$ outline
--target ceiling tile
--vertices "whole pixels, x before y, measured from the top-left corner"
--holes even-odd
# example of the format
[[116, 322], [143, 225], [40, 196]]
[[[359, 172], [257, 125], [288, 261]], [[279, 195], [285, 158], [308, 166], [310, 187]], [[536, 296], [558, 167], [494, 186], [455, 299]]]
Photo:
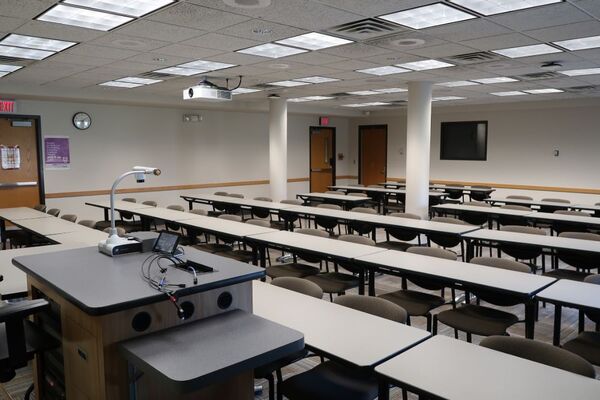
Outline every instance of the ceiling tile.
[[169, 44], [168, 42], [153, 39], [128, 36], [118, 33], [110, 33], [90, 42], [92, 43], [109, 47], [114, 48], [135, 50], [136, 51], [148, 51], [163, 47]]
[[462, 45], [450, 43], [446, 44], [428, 47], [407, 50], [408, 53], [420, 56], [434, 59], [446, 57], [461, 54], [476, 52], [477, 50], [471, 47], [467, 47]]
[[185, 45], [229, 51], [233, 51], [258, 45], [263, 43], [257, 41], [214, 33], [210, 33], [205, 35], [192, 39], [181, 42], [181, 44]]
[[225, 53], [220, 55], [212, 56], [210, 61], [215, 61], [220, 62], [237, 65], [246, 65], [259, 63], [264, 62], [265, 58], [246, 54], [238, 53]]
[[485, 19], [479, 18], [435, 27], [424, 29], [423, 32], [429, 35], [438, 37], [442, 39], [457, 42], [490, 36], [494, 36], [512, 32], [507, 28]]
[[596, 0], [579, 0], [575, 2], [575, 5], [580, 8], [594, 16], [596, 18], [600, 18], [600, 2]]
[[199, 29], [194, 29], [148, 20], [138, 20], [124, 26], [116, 31], [120, 34], [128, 35], [132, 36], [160, 40], [170, 42], [178, 42], [202, 35], [206, 32]]
[[87, 55], [80, 55], [63, 52], [52, 57], [52, 60], [59, 62], [79, 65], [96, 66], [100, 66], [109, 64], [115, 61], [114, 59], [104, 58]]
[[32, 19], [56, 3], [56, 0], [2, 0], [0, 3], [0, 15], [27, 19]]
[[[343, 70], [350, 71], [354, 71], [360, 69], [364, 69], [377, 67], [382, 66], [377, 64], [360, 60], [349, 60], [345, 61], [332, 63], [327, 65], [328, 67]], [[364, 73], [363, 76], [364, 78]]]
[[518, 33], [510, 33], [512, 34], [507, 34], [465, 41], [462, 42], [463, 45], [482, 50], [490, 50], [515, 47], [539, 43], [537, 41], [522, 34]]
[[295, 62], [299, 62], [312, 65], [322, 65], [326, 64], [344, 62], [345, 58], [335, 56], [316, 51], [290, 56], [280, 60], [289, 60]]
[[260, 19], [254, 19], [219, 30], [217, 33], [241, 38], [254, 40], [258, 42], [274, 41], [307, 33], [308, 31]]
[[138, 62], [131, 62], [127, 60], [121, 60], [113, 62], [106, 67], [117, 70], [122, 70], [124, 74], [137, 74], [151, 71], [157, 67], [152, 65], [147, 64], [143, 64]]
[[170, 55], [164, 54], [157, 51], [155, 52], [141, 53], [125, 60], [131, 62], [137, 62], [145, 64], [152, 65], [156, 66], [156, 69], [160, 68], [164, 68], [192, 61], [196, 59], [190, 56], [188, 57], [181, 57]]
[[367, 41], [367, 44], [398, 51], [408, 51], [415, 48], [426, 47], [447, 43], [446, 41], [438, 38], [415, 31], [393, 35]]
[[407, 8], [417, 7], [422, 5], [426, 5], [435, 2], [430, 0], [418, 0], [407, 2], [408, 1], [386, 0], [369, 1], [361, 0], [315, 0], [319, 3], [343, 10], [348, 11], [368, 17], [373, 17], [403, 10]]
[[0, 16], [0, 31], [5, 32], [13, 32], [19, 27], [24, 24], [28, 22], [27, 20], [19, 18], [9, 17]]
[[[146, 18], [150, 20], [168, 23], [175, 25], [199, 29], [206, 31], [213, 31], [217, 30], [246, 21], [250, 18], [244, 16], [235, 14], [187, 3], [180, 3], [178, 4], [153, 14]], [[204, 5], [204, 2], [199, 3]]]
[[183, 57], [188, 57], [194, 59], [204, 59], [208, 57], [223, 53], [223, 50], [210, 49], [184, 45], [180, 44], [172, 44], [167, 46], [162, 47], [156, 50], [157, 53], [168, 55]]
[[583, 37], [600, 35], [600, 21], [588, 21], [586, 22], [576, 23], [534, 30], [530, 30], [523, 32], [525, 34], [538, 40], [545, 42], [559, 41]]
[[488, 17], [491, 20], [509, 28], [519, 31], [537, 29], [546, 27], [562, 25], [590, 20], [592, 19], [590, 16], [569, 3], [564, 2], [540, 7], [532, 8], [521, 11], [506, 13]]
[[97, 56], [101, 54], [103, 58], [108, 58], [117, 60], [122, 59], [128, 58], [134, 56], [140, 52], [130, 50], [120, 49], [94, 45], [88, 44], [81, 44], [65, 50], [66, 54], [67, 53], [85, 56]]
[[354, 43], [322, 50], [320, 52], [347, 58], [364, 58], [384, 54], [391, 53], [390, 49], [385, 49], [383, 48], [360, 43]]
[[105, 32], [77, 27], [40, 21], [32, 20], [23, 25], [14, 32], [20, 34], [48, 38], [78, 42], [83, 42], [95, 39], [105, 34]]

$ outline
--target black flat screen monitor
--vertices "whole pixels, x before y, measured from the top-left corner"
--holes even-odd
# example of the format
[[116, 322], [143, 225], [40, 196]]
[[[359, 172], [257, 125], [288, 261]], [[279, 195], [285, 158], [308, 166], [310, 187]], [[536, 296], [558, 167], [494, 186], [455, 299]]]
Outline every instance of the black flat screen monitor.
[[466, 160], [485, 161], [487, 158], [487, 129], [488, 125], [487, 121], [470, 121], [466, 122], [441, 122], [440, 160]]
[[179, 242], [181, 238], [180, 235], [170, 232], [164, 231], [160, 233], [160, 234], [155, 243], [153, 248], [153, 252], [168, 255], [174, 255], [177, 249]]

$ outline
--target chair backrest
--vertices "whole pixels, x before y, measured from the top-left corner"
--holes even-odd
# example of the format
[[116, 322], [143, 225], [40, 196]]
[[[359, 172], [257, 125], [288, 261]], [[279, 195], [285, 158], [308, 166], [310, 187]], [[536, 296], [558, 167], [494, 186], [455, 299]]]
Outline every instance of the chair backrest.
[[[399, 240], [404, 241], [409, 241], [415, 239], [419, 235], [418, 231], [413, 230], [409, 229], [405, 229], [400, 227], [386, 227], [385, 229], [387, 234]], [[421, 220], [421, 217], [415, 214], [407, 213], [403, 213], [397, 212], [388, 214], [388, 216], [411, 219], [416, 220]]]
[[46, 205], [42, 204], [37, 204], [39, 205], [35, 205], [33, 208], [38, 211], [45, 212], [46, 210]]
[[525, 195], [510, 195], [506, 196], [507, 199], [524, 200], [533, 201], [533, 198], [529, 196]]
[[60, 217], [60, 218], [64, 220], [66, 220], [70, 222], [75, 223], [77, 220], [77, 215], [73, 214], [65, 214]]
[[[590, 270], [598, 267], [598, 257], [596, 254], [576, 251], [572, 251], [564, 249], [558, 249], [557, 254], [558, 258], [563, 262], [578, 269]], [[587, 232], [573, 232], [568, 231], [559, 233], [559, 237], [569, 238], [583, 240], [600, 241], [600, 235]]]
[[366, 207], [355, 207], [350, 210], [351, 211], [360, 213], [371, 214], [377, 214], [377, 211], [374, 209]]
[[531, 211], [531, 208], [527, 206], [519, 205], [507, 204], [509, 205], [504, 205], [499, 208], [506, 209], [523, 211]]
[[348, 195], [356, 197], [369, 197], [369, 195], [365, 193], [359, 192], [351, 192], [353, 193], [348, 193]]
[[232, 221], [241, 222], [242, 222], [242, 217], [238, 215], [228, 214], [222, 214], [218, 216], [218, 218]]
[[52, 208], [48, 210], [47, 209], [47, 214], [51, 215], [55, 217], [58, 217], [61, 211], [60, 209], [56, 208]]
[[556, 210], [552, 213], [557, 214], [565, 215], [578, 216], [582, 216], [587, 217], [591, 216], [590, 214], [582, 211], [568, 210]]
[[328, 238], [329, 234], [325, 231], [311, 228], [300, 228], [302, 229], [297, 229], [293, 232], [298, 233], [316, 236]]
[[546, 235], [546, 231], [540, 228], [530, 227], [531, 226], [510, 225], [505, 225], [500, 228], [501, 231], [513, 232], [518, 233], [522, 233], [540, 235]]
[[123, 198], [122, 201], [134, 203], [135, 203], [138, 201], [134, 198]]
[[226, 196], [229, 194], [227, 192], [223, 191], [218, 191], [213, 193], [215, 194], [213, 195]]
[[344, 195], [345, 193], [341, 191], [332, 190], [328, 190], [323, 193], [327, 194]]
[[270, 227], [270, 223], [268, 220], [258, 219], [249, 219], [245, 221], [245, 223], [258, 226], [266, 227]]
[[592, 378], [595, 378], [595, 371], [593, 365], [581, 357], [562, 348], [538, 341], [534, 340], [517, 337], [503, 336], [491, 336], [483, 339], [480, 343], [481, 346], [550, 366]]
[[563, 237], [577, 239], [587, 240], [600, 241], [600, 234], [598, 234], [587, 232], [563, 232], [559, 234], [559, 237]]
[[154, 207], [157, 207], [157, 204], [159, 204], [155, 201], [149, 200], [145, 200], [147, 201], [143, 201], [142, 204]]
[[542, 201], [540, 202], [551, 202], [558, 203], [569, 204], [571, 203], [570, 200], [559, 198], [544, 198], [540, 200]]
[[[593, 311], [586, 311], [585, 313], [588, 318], [596, 323], [596, 324], [600, 324], [600, 311], [595, 310]], [[590, 275], [585, 278], [584, 282], [592, 284], [600, 285], [600, 274], [593, 274], [595, 275]]]
[[77, 223], [79, 224], [86, 227], [94, 229], [96, 225], [97, 222], [93, 220], [82, 220]]
[[244, 195], [243, 194], [235, 193], [228, 193], [227, 195], [228, 197], [237, 198], [243, 199], [244, 197]]
[[208, 212], [206, 210], [202, 209], [193, 209], [189, 211], [190, 213], [203, 216], [207, 216], [208, 214]]
[[454, 224], [461, 225], [471, 225], [466, 222], [455, 218], [447, 217], [435, 217], [431, 219], [431, 221], [438, 222]]
[[346, 295], [335, 297], [334, 303], [360, 311], [383, 318], [401, 323], [406, 323], [408, 314], [406, 310], [400, 306], [388, 300], [378, 297], [348, 294]]
[[440, 248], [433, 247], [419, 246], [410, 246], [405, 252], [422, 255], [456, 261], [457, 257], [456, 253], [452, 252], [452, 251]]
[[285, 204], [299, 205], [303, 205], [303, 203], [301, 200], [293, 199], [283, 199], [285, 200], [281, 200], [280, 203]]
[[492, 206], [488, 203], [476, 201], [468, 201], [463, 203], [465, 205], [483, 207], [490, 207]]
[[[124, 228], [120, 227], [116, 227], [118, 236], [119, 236], [123, 237], [127, 235], [127, 233]], [[108, 233], [110, 233], [111, 229], [112, 228], [108, 227], [104, 229], [103, 232]]]
[[340, 240], [359, 244], [375, 246], [376, 242], [373, 240], [364, 236], [354, 235], [342, 235], [338, 237], [338, 240]]
[[351, 184], [347, 186], [356, 187], [365, 187], [365, 185], [363, 184]]
[[280, 287], [313, 297], [321, 299], [323, 296], [323, 290], [315, 283], [311, 281], [301, 278], [295, 277], [279, 277], [272, 280], [271, 283], [272, 285]]
[[271, 202], [273, 202], [273, 199], [269, 197], [259, 196], [260, 197], [256, 197], [252, 200], [260, 201]]
[[[470, 263], [485, 266], [509, 270], [517, 272], [527, 273], [531, 273], [531, 268], [524, 264], [507, 258], [485, 257], [476, 257], [471, 259]], [[503, 293], [501, 294], [492, 291], [488, 291], [484, 290], [477, 290], [472, 292], [477, 296], [486, 302], [500, 306], [513, 306], [522, 303], [522, 299], [508, 295]]]
[[342, 210], [342, 207], [338, 205], [334, 204], [324, 203], [316, 205], [319, 208], [323, 208], [337, 210]]
[[183, 206], [179, 205], [169, 205], [165, 208], [172, 210], [178, 211], [185, 212], [185, 208]]
[[395, 213], [391, 213], [387, 215], [390, 216], [403, 218], [407, 218], [417, 220], [421, 220], [422, 218], [418, 215], [410, 213], [405, 213], [397, 212]]

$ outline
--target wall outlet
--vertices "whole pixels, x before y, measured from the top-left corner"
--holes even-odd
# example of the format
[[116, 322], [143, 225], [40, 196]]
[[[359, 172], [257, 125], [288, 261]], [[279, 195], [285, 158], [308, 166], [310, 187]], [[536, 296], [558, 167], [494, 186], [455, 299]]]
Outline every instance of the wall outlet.
[[560, 153], [558, 149], [555, 149], [553, 153], [554, 155], [554, 157], [558, 157]]

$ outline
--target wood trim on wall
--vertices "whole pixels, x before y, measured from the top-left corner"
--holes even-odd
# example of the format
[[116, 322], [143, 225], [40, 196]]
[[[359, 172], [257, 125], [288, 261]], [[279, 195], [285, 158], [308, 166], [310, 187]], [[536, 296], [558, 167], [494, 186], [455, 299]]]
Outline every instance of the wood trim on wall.
[[[510, 189], [527, 190], [538, 191], [561, 192], [567, 193], [590, 194], [595, 194], [600, 195], [600, 189], [584, 188], [561, 187], [551, 186], [526, 185], [522, 184], [508, 184], [484, 182], [474, 182], [451, 180], [432, 180], [429, 182], [436, 184], [457, 184], [469, 186], [488, 186], [499, 189]], [[405, 182], [405, 178], [388, 178], [388, 181]]]

